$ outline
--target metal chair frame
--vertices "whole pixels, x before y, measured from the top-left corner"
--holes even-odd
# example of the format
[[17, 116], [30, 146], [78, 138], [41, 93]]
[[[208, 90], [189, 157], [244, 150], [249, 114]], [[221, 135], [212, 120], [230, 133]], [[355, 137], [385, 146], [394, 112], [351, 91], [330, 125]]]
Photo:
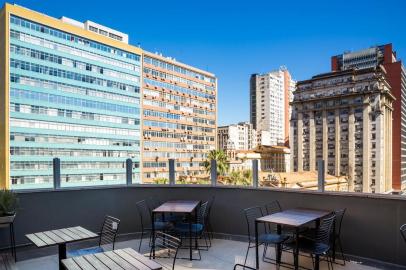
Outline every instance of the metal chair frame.
[[[169, 252], [167, 257], [159, 257], [162, 258], [169, 258], [171, 257], [171, 253], [173, 253], [173, 257], [172, 268], [170, 269], [174, 270], [178, 252], [182, 242], [181, 239], [178, 238], [160, 231], [156, 231], [154, 239], [155, 243], [155, 250], [158, 246], [158, 248], [165, 249]], [[152, 246], [148, 257], [152, 258], [153, 248]], [[162, 266], [166, 268], [163, 264]]]

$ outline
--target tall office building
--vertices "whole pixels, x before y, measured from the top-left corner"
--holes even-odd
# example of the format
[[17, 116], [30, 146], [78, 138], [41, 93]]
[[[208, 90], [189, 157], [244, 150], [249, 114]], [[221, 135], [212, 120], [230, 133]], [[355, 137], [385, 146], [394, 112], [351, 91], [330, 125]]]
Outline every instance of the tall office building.
[[295, 171], [314, 171], [318, 160], [325, 160], [326, 173], [337, 176], [348, 176], [350, 191], [383, 193], [392, 190], [392, 117], [393, 109], [392, 104], [394, 100], [389, 83], [386, 78], [387, 74], [384, 67], [375, 67], [356, 70], [351, 69], [323, 74], [315, 76], [308, 80], [298, 82], [292, 103], [291, 134], [291, 168]]
[[[15, 5], [5, 4], [0, 14], [0, 63], [2, 67], [0, 77], [0, 100], [4, 105], [0, 107], [0, 187], [23, 188], [53, 187], [53, 158], [59, 158], [61, 166], [61, 186], [126, 184], [126, 160], [131, 159], [133, 163], [132, 174], [133, 182], [149, 181], [150, 172], [162, 172], [159, 166], [171, 158], [177, 159], [177, 170], [188, 168], [186, 172], [197, 173], [202, 170], [201, 163], [209, 150], [216, 148], [216, 79], [214, 75], [161, 56], [145, 52], [139, 47], [128, 44], [128, 35], [90, 21], [80, 22], [64, 17], [58, 19]], [[140, 148], [145, 149], [144, 160], [141, 160]], [[146, 172], [146, 179], [142, 179], [143, 162]], [[145, 144], [141, 146], [141, 139], [145, 137]], [[142, 77], [143, 64], [145, 78]]]
[[175, 159], [175, 168], [177, 176], [185, 175], [194, 176], [205, 174], [203, 163], [209, 151], [216, 149], [216, 135], [217, 79], [213, 74], [181, 63], [172, 58], [153, 53], [144, 52], [143, 59], [143, 100], [142, 105], [143, 109], [142, 118], [143, 131], [142, 158], [143, 182], [150, 182], [157, 178], [168, 178], [169, 171], [168, 164], [168, 159]]
[[257, 144], [257, 137], [256, 132], [251, 123], [247, 122], [239, 122], [241, 123], [218, 127], [217, 134], [218, 149], [225, 151], [230, 150], [249, 150], [255, 148]]
[[347, 70], [353, 68], [358, 69], [374, 67], [381, 65], [386, 69], [386, 77], [391, 87], [391, 91], [395, 98], [393, 105], [394, 110], [392, 114], [393, 121], [392, 128], [393, 143], [392, 160], [392, 181], [394, 190], [406, 189], [406, 101], [406, 74], [405, 69], [401, 61], [396, 58], [396, 52], [393, 51], [391, 43], [354, 52], [347, 52], [343, 54], [331, 57], [331, 61], [332, 71]]
[[269, 139], [263, 138], [262, 141], [270, 141], [270, 145], [284, 144], [289, 146], [289, 124], [291, 109], [290, 111], [289, 103], [292, 98], [292, 94], [295, 88], [295, 82], [292, 78], [288, 70], [284, 67], [280, 67], [279, 69], [268, 73], [251, 75], [250, 82], [250, 121], [258, 132], [263, 131], [267, 131], [270, 133], [263, 133], [269, 136]]

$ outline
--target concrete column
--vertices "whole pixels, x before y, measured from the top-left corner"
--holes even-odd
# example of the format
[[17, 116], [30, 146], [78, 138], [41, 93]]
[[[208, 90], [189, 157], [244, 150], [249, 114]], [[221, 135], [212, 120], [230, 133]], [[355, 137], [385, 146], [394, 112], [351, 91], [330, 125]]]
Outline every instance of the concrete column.
[[298, 168], [298, 172], [304, 171], [303, 170], [303, 116], [301, 112], [299, 113], [298, 114], [297, 133], [297, 138], [298, 156], [298, 162], [297, 160]]
[[354, 109], [352, 106], [349, 111], [348, 128], [348, 169], [349, 191], [354, 191], [355, 166], [355, 122]]
[[297, 147], [296, 143], [298, 136], [298, 132], [296, 137], [294, 134], [294, 129], [295, 131], [294, 125], [294, 121], [297, 121], [295, 120], [291, 120], [290, 123], [291, 127], [290, 128], [290, 137], [289, 141], [290, 147], [290, 167], [288, 172], [293, 172], [294, 170], [294, 162], [295, 158], [294, 155], [295, 151], [295, 147]]
[[389, 120], [388, 127], [389, 125], [388, 132], [389, 132], [387, 140], [388, 141], [388, 145], [389, 151], [388, 149], [389, 154], [388, 161], [388, 167], [387, 180], [386, 180], [388, 185], [387, 190], [392, 189], [392, 181], [393, 183], [392, 174], [392, 166], [393, 162], [392, 157], [393, 146], [392, 141], [392, 134], [393, 130], [392, 132], [393, 125], [392, 127], [393, 122], [392, 115], [392, 110], [388, 109], [389, 115]]
[[322, 115], [322, 157], [325, 163], [325, 168], [327, 168], [328, 158], [328, 136], [327, 117], [327, 111], [325, 110], [323, 110]]
[[375, 167], [375, 192], [379, 193], [382, 192], [382, 180], [385, 176], [384, 169], [386, 165], [386, 154], [385, 150], [386, 138], [386, 123], [387, 121], [386, 116], [385, 109], [382, 110], [383, 114], [379, 113], [375, 114], [376, 132], [376, 145], [375, 152], [376, 150]]
[[340, 175], [340, 167], [341, 153], [340, 148], [341, 142], [340, 133], [341, 135], [340, 129], [341, 131], [340, 120], [340, 111], [341, 110], [337, 109], [335, 111], [335, 175], [338, 176]]
[[370, 184], [370, 143], [371, 145], [370, 136], [370, 125], [369, 116], [370, 110], [369, 101], [368, 97], [364, 97], [363, 106], [363, 134], [362, 138], [363, 142], [363, 181], [362, 186], [363, 184], [363, 191], [364, 193], [371, 192]]
[[310, 118], [309, 123], [309, 127], [310, 131], [309, 136], [309, 156], [310, 162], [309, 160], [310, 167], [310, 171], [312, 171], [316, 170], [316, 139], [315, 120], [315, 116], [314, 112], [310, 112], [309, 114]]

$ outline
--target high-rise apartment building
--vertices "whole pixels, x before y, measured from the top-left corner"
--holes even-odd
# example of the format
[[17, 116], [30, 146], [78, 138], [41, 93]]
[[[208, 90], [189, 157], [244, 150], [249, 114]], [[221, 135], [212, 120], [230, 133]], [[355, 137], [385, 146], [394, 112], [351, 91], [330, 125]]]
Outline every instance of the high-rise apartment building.
[[[262, 74], [252, 74], [250, 80], [250, 120], [257, 132], [264, 131], [268, 131], [270, 138], [268, 139], [272, 145], [283, 144], [289, 145], [289, 124], [291, 109], [290, 111], [289, 103], [292, 98], [292, 94], [295, 88], [295, 82], [292, 78], [288, 70], [284, 67], [280, 67], [278, 70]], [[264, 137], [263, 141], [268, 141]]]
[[256, 138], [257, 140], [256, 132], [251, 123], [247, 122], [239, 122], [241, 123], [218, 127], [217, 133], [218, 135], [217, 141], [218, 143], [218, 148], [226, 152], [228, 150], [248, 150], [252, 149], [256, 147], [257, 143]]
[[[188, 168], [187, 172], [198, 173], [207, 152], [216, 147], [216, 79], [214, 75], [161, 56], [149, 53], [136, 46], [128, 45], [128, 35], [89, 21], [83, 23], [64, 17], [58, 19], [15, 5], [5, 4], [0, 14], [0, 99], [3, 104], [0, 108], [0, 187], [27, 188], [53, 187], [53, 159], [59, 157], [61, 166], [61, 186], [126, 184], [126, 160], [132, 159], [132, 178], [134, 183], [149, 181], [150, 174], [167, 170], [167, 164], [160, 166], [170, 158], [176, 158], [178, 171]], [[145, 168], [145, 175], [140, 171]]]
[[387, 79], [385, 68], [381, 67], [360, 69], [352, 69], [328, 73], [315, 76], [308, 80], [298, 82], [292, 105], [291, 132], [291, 168], [295, 171], [314, 171], [318, 160], [325, 160], [326, 173], [337, 176], [344, 176], [348, 177], [350, 191], [383, 193], [390, 191], [392, 187], [392, 118], [394, 97]]
[[204, 71], [181, 63], [171, 58], [164, 57], [159, 54], [144, 52], [143, 61], [143, 100], [142, 105], [143, 111], [142, 115], [143, 135], [142, 151], [143, 169], [143, 178], [144, 182], [150, 182], [157, 178], [168, 178], [169, 171], [168, 164], [168, 159], [175, 159], [176, 163], [175, 169], [178, 176], [183, 175], [200, 175], [206, 172], [202, 163], [206, 159], [208, 151], [216, 149], [216, 134], [217, 78], [212, 74]]
[[405, 69], [401, 61], [396, 58], [396, 52], [393, 51], [391, 43], [354, 52], [347, 52], [343, 54], [332, 57], [331, 62], [332, 71], [348, 70], [353, 68], [358, 69], [374, 67], [381, 65], [385, 68], [387, 80], [391, 87], [391, 91], [395, 98], [393, 105], [394, 110], [392, 114], [393, 123], [392, 126], [393, 145], [392, 158], [392, 181], [394, 190], [406, 189], [406, 74]]

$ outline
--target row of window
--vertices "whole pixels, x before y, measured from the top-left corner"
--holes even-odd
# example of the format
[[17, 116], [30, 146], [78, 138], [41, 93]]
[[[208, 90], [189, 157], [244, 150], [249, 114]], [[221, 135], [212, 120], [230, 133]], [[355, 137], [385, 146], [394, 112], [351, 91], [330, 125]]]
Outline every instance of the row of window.
[[167, 152], [157, 151], [151, 152], [147, 151], [143, 153], [143, 158], [189, 158], [193, 158], [204, 159], [208, 156], [206, 155], [208, 154], [199, 152], [199, 153], [178, 152]]
[[97, 54], [93, 52], [90, 52], [75, 48], [42, 38], [25, 33], [13, 30], [10, 30], [10, 35], [12, 39], [15, 39], [31, 44], [44, 47], [50, 49], [54, 51], [58, 51], [77, 56], [91, 60], [106, 64], [133, 71], [139, 72], [140, 68], [138, 64], [133, 64], [115, 59], [107, 57], [103, 55]]
[[10, 149], [10, 154], [16, 156], [43, 156], [60, 157], [64, 156], [77, 157], [115, 157], [132, 158], [139, 157], [139, 152], [135, 151], [127, 151], [105, 150], [94, 150], [88, 151], [90, 150], [76, 149], [70, 149], [40, 148], [18, 147], [11, 146]]
[[159, 131], [144, 131], [143, 134], [144, 137], [166, 138], [177, 139], [197, 140], [202, 141], [209, 141], [213, 142], [214, 140], [214, 136], [209, 136], [191, 135], [187, 135], [183, 133], [178, 133]]
[[105, 75], [119, 79], [131, 81], [136, 83], [140, 83], [140, 77], [120, 72], [103, 67], [71, 59], [57, 55], [44, 52], [11, 44], [10, 49], [11, 52], [20, 55], [49, 62], [55, 63], [72, 68], [83, 70], [100, 74]]
[[172, 64], [153, 58], [146, 56], [144, 58], [144, 63], [150, 64], [160, 68], [186, 75], [187, 76], [199, 79], [208, 82], [215, 83], [215, 78], [209, 77], [205, 75], [187, 69], [176, 65]]
[[140, 145], [139, 140], [124, 140], [116, 139], [96, 138], [92, 137], [70, 136], [65, 136], [49, 135], [30, 133], [24, 133], [10, 132], [10, 141], [14, 142], [35, 142], [39, 143], [60, 144], [76, 144], [87, 145], [108, 146], [112, 146], [139, 147]]
[[157, 81], [145, 78], [144, 79], [144, 83], [152, 86], [164, 88], [169, 90], [178, 91], [178, 92], [203, 98], [210, 99], [215, 99], [215, 95], [204, 93], [199, 91], [193, 90], [187, 88], [172, 84], [164, 82]]
[[94, 49], [100, 50], [107, 53], [111, 53], [117, 55], [130, 59], [134, 61], [139, 61], [141, 56], [128, 52], [99, 43], [85, 38], [74, 35], [58, 30], [49, 27], [17, 17], [13, 15], [9, 18], [12, 25], [13, 24], [20, 26], [42, 33], [74, 43], [81, 45], [90, 47]]
[[214, 150], [215, 146], [214, 145], [202, 144], [194, 144], [178, 142], [158, 141], [144, 141], [144, 149], [147, 148], [152, 148], [150, 149], [159, 148], [172, 148], [177, 149], [196, 150]]
[[213, 128], [204, 127], [187, 125], [183, 124], [166, 122], [148, 120], [144, 120], [143, 123], [144, 126], [164, 128], [169, 129], [176, 129], [188, 131], [211, 133], [215, 131], [215, 129]]
[[192, 121], [195, 123], [210, 125], [215, 125], [215, 121], [213, 120], [206, 119], [194, 117], [187, 117], [179, 114], [164, 112], [155, 111], [151, 110], [143, 110], [144, 116], [158, 117], [176, 120]]
[[144, 95], [158, 98], [160, 97], [173, 102], [188, 103], [192, 105], [193, 106], [198, 106], [212, 110], [216, 109], [215, 108], [215, 104], [211, 102], [206, 102], [195, 99], [188, 97], [181, 96], [169, 93], [167, 93], [159, 91], [147, 89], [143, 89], [143, 93]]
[[139, 130], [125, 129], [113, 128], [93, 126], [80, 125], [63, 123], [50, 122], [31, 120], [11, 119], [11, 127], [17, 127], [35, 129], [42, 129], [42, 130], [46, 129], [59, 131], [76, 132], [94, 133], [101, 134], [106, 134], [126, 136], [130, 136], [139, 137], [140, 135]]
[[143, 70], [145, 74], [150, 74], [150, 75], [158, 77], [177, 82], [183, 83], [189, 86], [199, 88], [203, 90], [214, 91], [215, 91], [215, 88], [211, 86], [207, 86], [207, 85], [190, 80], [181, 77], [168, 73], [163, 72], [148, 68], [144, 68]]
[[127, 106], [96, 101], [70, 97], [63, 96], [37, 92], [34, 91], [11, 88], [10, 92], [10, 96], [13, 98], [31, 99], [31, 100], [47, 102], [57, 104], [69, 105], [78, 107], [89, 108], [107, 111], [117, 112], [131, 114], [138, 117], [141, 109]]
[[78, 94], [87, 96], [94, 97], [102, 98], [108, 100], [112, 100], [130, 103], [133, 104], [140, 104], [140, 99], [137, 97], [135, 97], [107, 92], [68, 84], [35, 78], [11, 73], [10, 75], [10, 79], [12, 82], [21, 84], [40, 88], [56, 90], [68, 93]]
[[97, 78], [92, 76], [82, 74], [68, 71], [51, 67], [40, 65], [24, 61], [17, 60], [12, 58], [9, 65], [13, 68], [30, 71], [42, 74], [63, 78], [77, 81], [107, 87], [113, 88], [126, 91], [132, 92], [139, 93], [139, 86], [136, 86], [104, 79]]
[[158, 107], [173, 110], [177, 110], [181, 111], [185, 113], [194, 113], [206, 115], [211, 115], [211, 116], [215, 115], [215, 112], [196, 108], [188, 107], [161, 101], [154, 100], [144, 99], [143, 104], [146, 105]]
[[135, 125], [139, 125], [140, 122], [139, 119], [124, 117], [98, 114], [94, 113], [77, 111], [55, 108], [46, 107], [44, 106], [30, 105], [15, 103], [10, 103], [10, 111], [14, 112], [18, 112], [30, 114], [38, 114], [51, 116], [56, 117], [63, 117], [67, 118], [87, 120], [113, 123]]

